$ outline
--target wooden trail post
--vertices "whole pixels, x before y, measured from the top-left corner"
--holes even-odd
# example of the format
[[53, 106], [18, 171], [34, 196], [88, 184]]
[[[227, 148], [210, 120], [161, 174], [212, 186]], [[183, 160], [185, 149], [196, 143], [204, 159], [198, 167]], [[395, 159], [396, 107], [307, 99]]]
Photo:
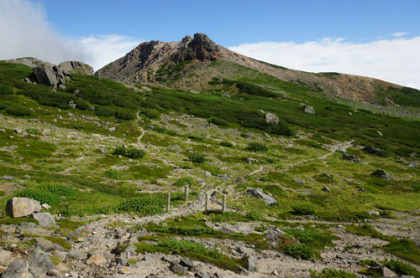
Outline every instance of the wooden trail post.
[[208, 209], [209, 199], [209, 195], [210, 194], [206, 193], [205, 202], [205, 210], [207, 213]]
[[166, 211], [169, 212], [170, 210], [170, 201], [171, 197], [169, 192], [167, 195], [167, 196]]
[[184, 199], [187, 203], [188, 201], [189, 188], [188, 185], [185, 185], [184, 194]]
[[226, 209], [226, 194], [223, 194], [222, 207], [222, 213], [224, 213]]

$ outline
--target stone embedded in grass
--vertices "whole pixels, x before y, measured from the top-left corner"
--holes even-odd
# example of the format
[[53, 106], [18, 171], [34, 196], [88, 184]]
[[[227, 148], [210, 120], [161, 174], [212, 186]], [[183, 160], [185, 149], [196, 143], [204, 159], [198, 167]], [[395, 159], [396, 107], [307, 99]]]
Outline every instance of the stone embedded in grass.
[[33, 215], [34, 219], [38, 220], [39, 224], [43, 227], [47, 227], [56, 226], [56, 223], [54, 217], [51, 213], [45, 212], [47, 213], [33, 213]]
[[41, 211], [42, 209], [42, 205], [41, 207], [40, 202], [29, 198], [14, 197], [14, 198], [8, 200], [6, 204], [6, 213], [7, 215], [15, 218], [17, 217], [21, 217], [28, 216], [35, 212]]
[[258, 188], [250, 188], [250, 187], [246, 189], [246, 194], [250, 195], [253, 197], [263, 199], [264, 202], [269, 206], [276, 204], [277, 202], [274, 198], [264, 193], [262, 189]]
[[387, 173], [384, 170], [379, 169], [375, 170], [375, 171], [371, 173], [371, 177], [372, 176], [383, 179], [387, 180], [391, 180], [393, 179], [391, 175]]
[[314, 108], [310, 106], [306, 105], [304, 107], [304, 112], [312, 115], [315, 115], [316, 113]]

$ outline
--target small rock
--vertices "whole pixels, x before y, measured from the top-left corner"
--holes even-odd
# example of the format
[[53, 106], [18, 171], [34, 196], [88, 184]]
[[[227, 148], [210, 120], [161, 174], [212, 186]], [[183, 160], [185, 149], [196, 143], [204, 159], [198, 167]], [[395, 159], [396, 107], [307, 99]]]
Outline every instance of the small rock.
[[47, 276], [54, 277], [58, 277], [60, 276], [60, 272], [56, 269], [51, 269], [47, 272]]
[[300, 184], [304, 184], [304, 180], [303, 180], [299, 178], [295, 178], [292, 180], [296, 183]]
[[101, 265], [105, 263], [106, 261], [106, 260], [102, 255], [96, 254], [88, 258], [88, 261], [87, 259], [86, 264], [90, 264]]
[[195, 273], [195, 277], [202, 278], [209, 278], [209, 276], [207, 272], [200, 270], [202, 271], [197, 271], [199, 272]]
[[172, 263], [169, 268], [170, 270], [176, 274], [181, 275], [181, 274], [183, 275], [187, 274], [187, 268], [182, 266], [178, 263]]
[[186, 258], [182, 258], [180, 261], [180, 265], [186, 267], [190, 270], [194, 267], [194, 262], [190, 259]]
[[56, 268], [49, 256], [50, 255], [37, 248], [35, 248], [32, 252], [28, 259], [29, 267], [29, 271], [33, 276], [38, 277], [38, 276], [46, 274], [49, 270], [54, 269]]
[[360, 158], [355, 155], [349, 155], [343, 154], [341, 158], [345, 160], [351, 161], [356, 163], [360, 163], [361, 162]]
[[32, 177], [29, 175], [25, 175], [22, 177], [29, 179]]
[[324, 186], [321, 190], [325, 192], [326, 192], [330, 193], [331, 191], [328, 187]]
[[28, 278], [29, 270], [29, 266], [27, 261], [21, 260], [16, 260], [9, 264], [9, 265], [6, 270], [2, 275], [1, 277], [4, 278]]
[[45, 213], [33, 213], [33, 215], [34, 219], [38, 220], [39, 224], [43, 227], [47, 227], [56, 226], [56, 223], [54, 217], [51, 213], [47, 212]]
[[250, 271], [255, 271], [256, 267], [256, 261], [254, 256], [252, 255], [248, 255], [247, 262], [247, 266], [248, 264], [247, 269]]
[[382, 132], [378, 131], [376, 131], [379, 136], [383, 136]]
[[208, 171], [204, 171], [204, 176], [207, 177], [212, 177], [212, 174]]
[[20, 129], [16, 129], [13, 131], [17, 134], [21, 134], [23, 131]]
[[312, 115], [315, 115], [316, 113], [314, 108], [310, 106], [305, 105], [304, 108], [304, 112]]
[[254, 188], [248, 187], [245, 193], [252, 196], [252, 197], [259, 198], [263, 199], [264, 201], [268, 206], [273, 205], [277, 203], [277, 200], [267, 194], [264, 193], [262, 189], [258, 188]]
[[2, 179], [7, 180], [12, 180], [16, 178], [12, 176], [6, 176], [8, 175], [2, 177], [4, 178]]
[[277, 269], [274, 269], [272, 273], [272, 275], [277, 276], [279, 276], [279, 273]]
[[371, 176], [373, 176], [387, 180], [391, 180], [393, 179], [391, 175], [387, 173], [384, 170], [378, 169], [371, 173]]
[[270, 113], [266, 113], [265, 115], [265, 119], [266, 123], [275, 124], [276, 126], [279, 122], [279, 118], [274, 114]]
[[51, 209], [51, 208], [48, 204], [44, 203], [43, 205], [42, 203], [42, 207], [45, 209]]
[[375, 210], [372, 210], [368, 212], [368, 215], [373, 216], [380, 216], [380, 212], [379, 212]]

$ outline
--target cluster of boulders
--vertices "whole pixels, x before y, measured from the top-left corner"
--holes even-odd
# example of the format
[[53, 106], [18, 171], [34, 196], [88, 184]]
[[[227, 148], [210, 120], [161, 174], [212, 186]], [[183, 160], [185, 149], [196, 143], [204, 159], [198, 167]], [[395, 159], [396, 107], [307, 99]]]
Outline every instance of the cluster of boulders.
[[33, 58], [29, 57], [21, 58], [6, 61], [13, 63], [22, 64], [31, 67], [33, 70], [33, 74], [25, 79], [26, 82], [41, 84], [57, 88], [65, 89], [65, 86], [67, 82], [66, 79], [71, 77], [73, 73], [74, 74], [93, 75], [94, 71], [92, 67], [84, 63], [76, 61], [67, 61], [60, 64], [58, 66], [50, 63]]

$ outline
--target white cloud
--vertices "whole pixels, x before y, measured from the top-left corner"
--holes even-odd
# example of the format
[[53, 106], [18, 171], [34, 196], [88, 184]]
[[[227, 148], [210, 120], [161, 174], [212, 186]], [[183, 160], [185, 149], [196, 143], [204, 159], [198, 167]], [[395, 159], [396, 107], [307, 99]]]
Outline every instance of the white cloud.
[[392, 36], [397, 37], [401, 37], [406, 35], [410, 33], [408, 32], [394, 32], [392, 35]]
[[86, 62], [90, 65], [96, 70], [117, 59], [120, 58], [135, 47], [141, 42], [133, 38], [117, 35], [101, 35], [97, 36], [92, 36], [84, 38], [80, 38], [78, 42], [79, 42], [88, 55]]
[[343, 39], [336, 39], [326, 38], [316, 41], [312, 41], [303, 43], [285, 42], [262, 42], [251, 44], [242, 44], [228, 49], [250, 57], [290, 68], [312, 72], [338, 72], [372, 77], [410, 87], [420, 88], [420, 80], [419, 76], [420, 70], [420, 37], [414, 37], [412, 38], [396, 38], [389, 40], [380, 40], [367, 43], [356, 43], [348, 42]]
[[0, 38], [2, 38], [0, 45], [0, 60], [11, 59], [21, 57], [33, 57], [56, 64], [60, 63], [67, 60], [75, 60], [82, 61], [91, 65], [96, 70], [105, 65], [121, 57], [137, 45], [139, 41], [132, 38], [115, 35], [101, 35], [82, 38], [70, 38], [60, 35], [47, 20], [43, 7], [36, 2], [28, 0], [0, 0]]
[[77, 42], [65, 38], [59, 35], [47, 21], [42, 6], [34, 2], [27, 0], [0, 0], [0, 36], [2, 39], [0, 45], [0, 59], [10, 59], [20, 57], [30, 56], [54, 63], [58, 63], [67, 60], [77, 59], [82, 60], [86, 57], [86, 53]]

